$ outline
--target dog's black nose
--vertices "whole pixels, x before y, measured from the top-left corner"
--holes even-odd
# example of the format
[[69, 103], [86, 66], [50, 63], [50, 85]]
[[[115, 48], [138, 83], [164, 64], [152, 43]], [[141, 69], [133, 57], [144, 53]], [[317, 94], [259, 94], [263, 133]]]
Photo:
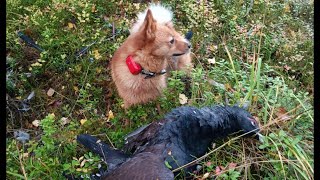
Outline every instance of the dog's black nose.
[[187, 32], [185, 36], [186, 39], [190, 41], [193, 35], [193, 32], [191, 30]]

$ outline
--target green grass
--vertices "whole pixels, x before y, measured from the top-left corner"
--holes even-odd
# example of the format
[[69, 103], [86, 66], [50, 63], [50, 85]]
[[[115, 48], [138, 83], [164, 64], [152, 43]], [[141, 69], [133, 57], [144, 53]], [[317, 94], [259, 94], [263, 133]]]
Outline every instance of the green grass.
[[[7, 4], [7, 24], [6, 28], [7, 66], [7, 141], [7, 179], [63, 179], [62, 171], [67, 171], [80, 175], [97, 171], [99, 163], [104, 165], [99, 158], [78, 145], [75, 140], [76, 134], [87, 133], [95, 135], [118, 148], [122, 147], [124, 135], [136, 128], [161, 118], [174, 107], [180, 106], [178, 95], [182, 93], [188, 96], [188, 104], [200, 107], [215, 104], [233, 104], [249, 104], [249, 110], [259, 121], [263, 133], [266, 137], [263, 144], [250, 139], [232, 138], [216, 143], [207, 156], [201, 158], [202, 172], [193, 175], [198, 178], [216, 176], [220, 179], [314, 179], [313, 142], [313, 19], [314, 13], [312, 1], [305, 2], [293, 0], [287, 1], [239, 1], [212, 0], [208, 1], [162, 1], [165, 5], [173, 9], [175, 26], [182, 34], [191, 29], [194, 33], [192, 40], [195, 67], [192, 72], [190, 86], [184, 81], [185, 75], [181, 72], [171, 72], [168, 81], [168, 87], [157, 101], [130, 108], [126, 114], [111, 78], [109, 64], [114, 52], [128, 36], [128, 31], [138, 12], [145, 8], [147, 4], [136, 4], [126, 1], [79, 1], [69, 0], [45, 1], [39, 0], [35, 1], [9, 0]], [[46, 51], [41, 54], [21, 42], [17, 34], [19, 30], [31, 37]], [[20, 129], [28, 132], [31, 137], [29, 142], [22, 144], [13, 137], [13, 132]], [[20, 101], [26, 98], [33, 90], [36, 96], [29, 101], [31, 109], [25, 112], [19, 111]], [[73, 55], [83, 47], [95, 41], [98, 41], [91, 46], [88, 53], [78, 58]], [[112, 23], [120, 33], [112, 38]], [[48, 96], [47, 91], [51, 88], [55, 90], [54, 96]], [[160, 103], [162, 114], [157, 113], [156, 103]], [[34, 120], [40, 120], [39, 128], [31, 124]], [[110, 110], [115, 118], [108, 118]], [[183, 179], [183, 173], [175, 179]]]

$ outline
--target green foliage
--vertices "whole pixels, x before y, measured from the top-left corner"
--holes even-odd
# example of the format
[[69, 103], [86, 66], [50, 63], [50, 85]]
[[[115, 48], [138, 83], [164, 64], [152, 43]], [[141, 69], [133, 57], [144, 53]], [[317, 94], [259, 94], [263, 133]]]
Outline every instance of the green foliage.
[[159, 98], [159, 102], [161, 106], [161, 108], [165, 109], [165, 111], [171, 111], [169, 110], [176, 107], [180, 105], [179, 101], [179, 94], [183, 93], [185, 89], [185, 83], [181, 81], [181, 78], [185, 76], [185, 75], [183, 72], [179, 71], [172, 71], [169, 78], [168, 79], [167, 83], [167, 87], [164, 91], [164, 96], [163, 96]]
[[146, 120], [147, 114], [146, 109], [144, 109], [144, 107], [140, 105], [138, 105], [128, 110], [127, 116], [130, 120], [134, 122], [138, 122], [142, 120]]
[[[27, 145], [30, 148], [26, 148], [24, 145], [21, 149], [17, 148], [12, 155], [13, 155], [14, 159], [8, 159], [8, 163], [13, 165], [13, 161], [18, 161], [22, 158], [18, 156], [22, 156], [26, 153], [29, 157], [23, 158], [24, 165], [23, 165], [26, 172], [26, 177], [33, 179], [40, 179], [45, 177], [49, 178], [52, 177], [61, 178], [61, 173], [52, 170], [56, 169], [60, 169], [61, 165], [59, 160], [57, 156], [57, 147], [55, 144], [57, 141], [57, 139], [51, 137], [56, 133], [56, 126], [54, 123], [54, 115], [50, 113], [47, 117], [42, 120], [40, 125], [43, 129], [44, 134], [41, 137], [41, 141], [39, 142], [30, 141]], [[8, 169], [11, 175], [17, 173], [20, 168], [18, 163]], [[9, 150], [13, 145], [17, 145], [17, 143], [15, 140], [11, 140], [10, 143]], [[9, 179], [15, 179], [11, 176], [8, 176]], [[31, 152], [35, 154], [31, 156]]]
[[[89, 153], [75, 160], [69, 163], [69, 158], [75, 156], [77, 144], [73, 142], [66, 143], [63, 139], [65, 138], [60, 136], [59, 137], [60, 129], [54, 114], [50, 114], [40, 121], [40, 125], [43, 133], [39, 142], [35, 142], [34, 140], [29, 141], [26, 145], [19, 148], [19, 143], [15, 140], [9, 140], [7, 151], [9, 168], [7, 170], [7, 178], [12, 179], [16, 179], [13, 177], [20, 177], [21, 169], [20, 165], [24, 167], [26, 177], [33, 179], [63, 179], [62, 172], [69, 173], [76, 175], [80, 175], [83, 173], [87, 173], [92, 171], [93, 167], [97, 167], [99, 162], [101, 164], [100, 158]], [[17, 146], [16, 150], [14, 146]]]
[[241, 174], [240, 172], [236, 171], [233, 169], [229, 170], [227, 171], [229, 172], [222, 174], [223, 175], [219, 176], [218, 180], [220, 178], [226, 180], [238, 180], [236, 179], [240, 178], [240, 174]]
[[[100, 165], [101, 166], [100, 162], [100, 158], [90, 152], [89, 152], [85, 154], [77, 159], [78, 158], [73, 158], [71, 162], [63, 164], [63, 171], [69, 173], [67, 174], [72, 174], [76, 176], [81, 176], [79, 175], [85, 174], [92, 171], [92, 169], [96, 168]], [[84, 176], [88, 179], [89, 179], [89, 176]]]
[[[313, 177], [313, 169], [314, 165], [310, 157], [304, 151], [299, 144], [302, 140], [302, 136], [300, 135], [296, 137], [290, 137], [285, 131], [281, 130], [277, 133], [271, 133], [263, 139], [265, 140], [263, 144], [259, 146], [259, 150], [260, 149], [267, 151], [265, 156], [269, 161], [261, 170], [267, 174], [272, 177], [283, 178], [290, 178], [309, 179]], [[274, 171], [271, 176], [269, 166], [273, 167]]]
[[165, 162], [165, 166], [170, 169], [172, 169], [172, 167], [166, 160]]

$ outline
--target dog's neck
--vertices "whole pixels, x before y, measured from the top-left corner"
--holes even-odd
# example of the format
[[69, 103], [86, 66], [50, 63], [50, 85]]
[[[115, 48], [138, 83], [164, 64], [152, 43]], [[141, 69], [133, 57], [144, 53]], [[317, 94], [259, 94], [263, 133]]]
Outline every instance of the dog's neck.
[[164, 57], [159, 57], [149, 54], [146, 53], [142, 51], [139, 51], [135, 53], [135, 56], [137, 57], [134, 58], [136, 62], [140, 64], [142, 67], [144, 69], [151, 72], [159, 73], [164, 69], [166, 69], [168, 61], [168, 58]]

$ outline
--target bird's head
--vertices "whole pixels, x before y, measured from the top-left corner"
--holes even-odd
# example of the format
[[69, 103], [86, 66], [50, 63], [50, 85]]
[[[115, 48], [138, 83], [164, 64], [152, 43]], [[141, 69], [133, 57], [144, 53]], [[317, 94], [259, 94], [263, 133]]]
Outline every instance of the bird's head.
[[247, 111], [237, 106], [233, 106], [232, 108], [233, 114], [238, 123], [239, 128], [242, 132], [242, 134], [249, 133], [245, 135], [246, 137], [250, 136], [254, 136], [257, 139], [262, 142], [263, 140], [263, 136], [258, 132], [260, 131], [259, 124], [253, 116]]

